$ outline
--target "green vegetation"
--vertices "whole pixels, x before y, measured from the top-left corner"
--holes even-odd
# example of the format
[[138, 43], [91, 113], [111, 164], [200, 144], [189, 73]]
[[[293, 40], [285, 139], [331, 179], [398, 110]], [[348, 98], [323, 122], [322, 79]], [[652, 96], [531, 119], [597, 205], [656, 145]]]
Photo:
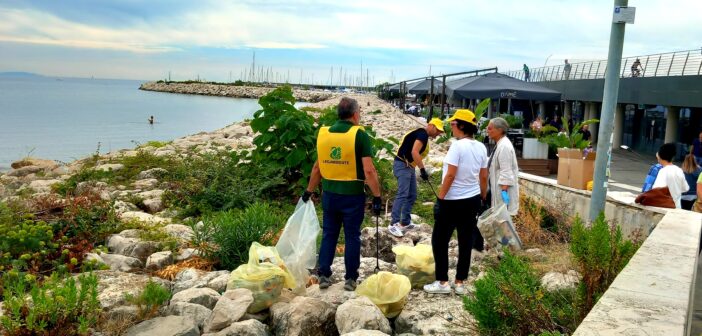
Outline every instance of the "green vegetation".
[[553, 132], [541, 137], [539, 141], [546, 143], [552, 148], [556, 149], [559, 148], [569, 148], [584, 149], [588, 147], [591, 142], [583, 139], [583, 135], [581, 131], [582, 126], [598, 123], [599, 119], [589, 119], [575, 125], [571, 130], [568, 125], [567, 119], [563, 116], [562, 121], [565, 133], [554, 133], [557, 131], [551, 126], [545, 126], [542, 128], [542, 132]]
[[137, 306], [139, 319], [147, 319], [156, 316], [158, 312], [158, 309], [169, 301], [171, 297], [170, 291], [159, 284], [149, 279], [144, 289], [139, 295], [135, 296], [128, 294], [125, 295], [125, 300], [129, 303]]
[[32, 276], [21, 276], [5, 275], [3, 314], [0, 318], [0, 332], [4, 335], [88, 335], [89, 328], [95, 325], [101, 312], [101, 308], [97, 296], [97, 277], [93, 275], [80, 275], [76, 278], [70, 277], [62, 280], [55, 274], [40, 283]]

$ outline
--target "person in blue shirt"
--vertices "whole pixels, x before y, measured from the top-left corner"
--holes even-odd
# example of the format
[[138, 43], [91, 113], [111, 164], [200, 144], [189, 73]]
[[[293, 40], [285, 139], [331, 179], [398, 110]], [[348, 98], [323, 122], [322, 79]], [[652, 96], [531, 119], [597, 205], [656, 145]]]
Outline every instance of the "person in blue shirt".
[[697, 138], [693, 140], [692, 148], [692, 152], [695, 157], [696, 161], [698, 165], [702, 165], [702, 132], [700, 132]]

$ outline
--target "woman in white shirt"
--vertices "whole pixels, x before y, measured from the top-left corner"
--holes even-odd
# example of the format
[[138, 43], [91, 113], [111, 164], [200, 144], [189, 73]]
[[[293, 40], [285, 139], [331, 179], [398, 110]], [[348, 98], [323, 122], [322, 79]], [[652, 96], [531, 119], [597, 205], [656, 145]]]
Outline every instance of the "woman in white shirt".
[[451, 293], [451, 287], [448, 282], [448, 245], [454, 230], [457, 230], [459, 252], [455, 284], [455, 293], [461, 295], [466, 293], [464, 282], [467, 278], [470, 266], [473, 233], [476, 228], [478, 211], [487, 192], [487, 150], [483, 144], [472, 138], [477, 132], [477, 122], [474, 113], [467, 109], [456, 110], [454, 116], [448, 119], [451, 123], [452, 134], [457, 140], [452, 143], [444, 160], [442, 174], [442, 182], [434, 209], [435, 223], [432, 235], [432, 246], [435, 262], [436, 281], [423, 287], [425, 291], [431, 293]]
[[489, 123], [487, 127], [487, 133], [490, 138], [496, 142], [495, 148], [489, 160], [489, 189], [491, 192], [491, 203], [493, 207], [504, 203], [507, 207], [507, 211], [513, 216], [517, 215], [519, 207], [519, 192], [517, 159], [513, 145], [506, 136], [507, 130], [509, 126], [505, 119], [501, 118], [493, 118]]
[[669, 190], [675, 204], [676, 208], [681, 208], [681, 195], [689, 190], [689, 186], [685, 178], [683, 170], [672, 163], [672, 161], [676, 154], [675, 144], [671, 143], [666, 143], [660, 147], [656, 155], [658, 161], [663, 167], [659, 171], [652, 188], [657, 188], [668, 187]]

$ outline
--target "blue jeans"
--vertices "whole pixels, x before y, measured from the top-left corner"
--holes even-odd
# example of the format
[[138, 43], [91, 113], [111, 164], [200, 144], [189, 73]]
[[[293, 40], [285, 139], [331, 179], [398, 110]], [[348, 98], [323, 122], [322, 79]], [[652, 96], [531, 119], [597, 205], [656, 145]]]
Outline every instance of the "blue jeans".
[[358, 271], [360, 264], [360, 249], [361, 245], [360, 232], [360, 228], [364, 218], [365, 212], [364, 208], [366, 199], [365, 194], [355, 195], [345, 195], [328, 192], [323, 192], [322, 198], [323, 218], [323, 223], [322, 240], [319, 255], [319, 275], [329, 277], [332, 275], [331, 266], [333, 262], [337, 244], [342, 224], [344, 229], [345, 245], [345, 253], [344, 257], [346, 273], [345, 274], [345, 279], [352, 279], [356, 280], [359, 276]]
[[407, 165], [404, 161], [395, 160], [393, 164], [393, 172], [398, 182], [398, 191], [392, 206], [391, 221], [392, 224], [400, 222], [403, 225], [409, 225], [411, 220], [411, 211], [417, 197], [417, 184], [415, 168]]
[[702, 157], [700, 156], [695, 156], [696, 161], [698, 165], [702, 165]]

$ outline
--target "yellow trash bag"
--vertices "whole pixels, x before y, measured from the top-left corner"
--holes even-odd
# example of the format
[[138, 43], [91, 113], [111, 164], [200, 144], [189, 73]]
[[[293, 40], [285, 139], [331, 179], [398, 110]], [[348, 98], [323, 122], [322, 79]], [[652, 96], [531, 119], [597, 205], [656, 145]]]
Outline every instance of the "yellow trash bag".
[[268, 308], [276, 302], [281, 293], [283, 287], [290, 288], [295, 288], [295, 283], [294, 278], [287, 270], [283, 262], [274, 247], [267, 247], [255, 242], [251, 246], [249, 252], [249, 263], [241, 265], [231, 273], [229, 281], [227, 285], [227, 290], [239, 288], [246, 288], [252, 291], [254, 300], [247, 310], [250, 313], [256, 313]]
[[401, 312], [407, 300], [407, 296], [411, 289], [411, 284], [408, 278], [403, 275], [399, 275], [384, 271], [382, 271], [369, 277], [359, 285], [355, 292], [359, 295], [366, 296], [381, 310], [385, 317], [390, 318], [398, 316]]
[[401, 245], [393, 247], [392, 250], [396, 255], [396, 261], [398, 269], [398, 273], [407, 276], [411, 283], [413, 288], [421, 288], [424, 284], [432, 283], [435, 279], [435, 264], [431, 245], [419, 244], [415, 246]]
[[593, 181], [588, 181], [586, 184], [586, 190], [588, 191], [592, 191], [593, 189]]

